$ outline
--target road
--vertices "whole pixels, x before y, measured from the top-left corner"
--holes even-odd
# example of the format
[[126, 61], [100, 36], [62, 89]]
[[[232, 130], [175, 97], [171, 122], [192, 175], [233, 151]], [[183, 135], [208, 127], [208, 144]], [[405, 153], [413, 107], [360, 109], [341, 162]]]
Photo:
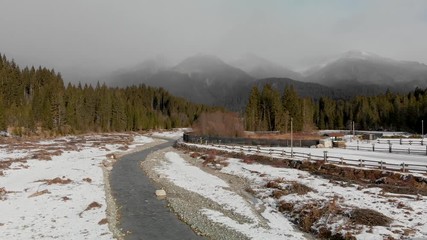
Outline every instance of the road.
[[144, 173], [140, 166], [141, 161], [145, 160], [147, 156], [151, 153], [173, 145], [173, 140], [132, 154], [126, 155], [116, 162], [112, 171], [110, 181], [112, 194], [116, 201], [116, 205], [118, 206], [119, 224], [118, 228], [124, 233], [128, 233], [124, 239], [142, 239], [146, 240], [175, 239], [183, 240], [190, 239], [204, 239], [194, 233], [190, 227], [178, 219], [178, 218], [167, 206], [167, 201], [158, 199], [155, 195], [156, 186]]

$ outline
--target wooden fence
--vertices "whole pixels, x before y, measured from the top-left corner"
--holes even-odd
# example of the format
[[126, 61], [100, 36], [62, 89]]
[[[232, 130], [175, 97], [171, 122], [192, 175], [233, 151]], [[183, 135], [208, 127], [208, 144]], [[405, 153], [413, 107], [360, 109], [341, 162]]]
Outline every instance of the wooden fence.
[[338, 165], [356, 167], [403, 172], [423, 173], [427, 173], [427, 164], [411, 164], [403, 162], [399, 163], [389, 161], [366, 159], [354, 159], [346, 158], [337, 154], [332, 155], [327, 150], [323, 151], [323, 155], [317, 155], [309, 153], [282, 150], [271, 148], [255, 146], [233, 145], [227, 145], [213, 144], [211, 145], [197, 145], [197, 147], [208, 149], [216, 149], [234, 152], [256, 155], [269, 156], [276, 159], [293, 159], [298, 160], [321, 161]]
[[391, 144], [408, 145], [426, 145], [426, 141], [423, 139], [418, 139], [420, 140], [414, 139], [405, 139], [399, 138], [401, 139], [376, 139], [377, 143], [382, 144]]
[[399, 145], [401, 147], [397, 147], [391, 144], [385, 146], [384, 145], [386, 144], [380, 144], [383, 145], [383, 146], [380, 146], [373, 144], [370, 147], [366, 146], [358, 146], [360, 145], [354, 146], [346, 146], [345, 149], [356, 150], [366, 151], [379, 152], [395, 153], [402, 154], [408, 154], [423, 155], [427, 155], [427, 146], [426, 144], [425, 149], [416, 149], [409, 147], [403, 147]]

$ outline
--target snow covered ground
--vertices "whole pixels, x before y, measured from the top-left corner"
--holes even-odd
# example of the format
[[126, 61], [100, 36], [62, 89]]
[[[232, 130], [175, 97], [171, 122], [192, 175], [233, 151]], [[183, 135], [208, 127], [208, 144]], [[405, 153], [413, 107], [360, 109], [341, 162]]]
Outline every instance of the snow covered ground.
[[178, 139], [182, 137], [184, 133], [190, 130], [191, 129], [185, 128], [178, 128], [170, 131], [154, 132], [151, 135], [151, 136], [156, 137], [172, 139]]
[[65, 137], [47, 141], [32, 141], [12, 142], [0, 145], [0, 239], [112, 239], [113, 235], [108, 228], [106, 216], [106, 206], [103, 175], [101, 164], [108, 154], [118, 150], [122, 152], [129, 151], [138, 146], [152, 141], [152, 139], [142, 136], [135, 136], [133, 143], [128, 135], [119, 135], [110, 134], [86, 136]]
[[[339, 232], [344, 234], [349, 232], [358, 239], [386, 239], [390, 237], [398, 239], [411, 237], [423, 239], [427, 238], [427, 198], [423, 196], [401, 195], [384, 192], [381, 188], [370, 188], [354, 184], [347, 184], [322, 178], [300, 170], [288, 168], [279, 168], [266, 165], [254, 164], [248, 164], [239, 159], [230, 158], [220, 171], [227, 174], [235, 175], [248, 180], [258, 200], [256, 203], [245, 202], [239, 195], [228, 192], [227, 183], [187, 163], [176, 154], [168, 153], [162, 167], [157, 170], [160, 174], [164, 174], [177, 185], [211, 199], [236, 212], [243, 213], [247, 216], [251, 216], [248, 205], [253, 204], [257, 210], [262, 206], [266, 207], [266, 211], [262, 215], [270, 221], [269, 228], [259, 228], [256, 220], [250, 224], [240, 224], [226, 217], [218, 212], [203, 208], [202, 212], [210, 217], [213, 221], [220, 222], [231, 228], [241, 232], [253, 239], [272, 238], [284, 239], [282, 234], [289, 234], [296, 238], [303, 237], [295, 232], [290, 221], [298, 217], [288, 212], [281, 213], [277, 211], [283, 202], [289, 204], [295, 209], [305, 213], [309, 210], [306, 206], [316, 206], [328, 209], [329, 213], [317, 220], [313, 225], [313, 231], [325, 227], [333, 233]], [[390, 226], [368, 226], [352, 222], [350, 218], [353, 209], [366, 209], [376, 211], [392, 219]], [[267, 185], [271, 181], [276, 181], [282, 189], [286, 189], [293, 184], [297, 183], [309, 187], [310, 191], [305, 194], [291, 192], [280, 195], [274, 195], [276, 189]], [[289, 220], [282, 219], [285, 215]], [[257, 219], [253, 215], [251, 219]]]
[[[248, 219], [248, 223], [240, 223], [226, 216], [222, 213], [208, 208], [200, 209], [201, 213], [206, 215], [210, 219], [215, 222], [223, 224], [247, 236], [252, 239], [305, 239], [301, 232], [296, 231], [290, 222], [279, 212], [273, 208], [261, 202], [254, 206], [241, 196], [229, 189], [229, 185], [219, 177], [210, 174], [190, 164], [183, 159], [176, 153], [172, 152], [165, 153], [165, 160], [160, 167], [155, 171], [165, 176], [176, 185], [185, 189], [196, 193], [222, 205], [224, 209], [231, 211]], [[263, 226], [258, 215], [254, 213], [254, 208], [262, 212], [261, 215], [268, 222], [268, 226]]]
[[[338, 165], [341, 158], [345, 159], [342, 161], [347, 164], [357, 165], [359, 160], [361, 159], [365, 161], [365, 166], [370, 165], [376, 168], [380, 166], [379, 162], [383, 162], [385, 167], [392, 169], [398, 170], [401, 168], [400, 164], [405, 163], [409, 169], [414, 169], [418, 173], [422, 174], [427, 172], [427, 159], [425, 155], [405, 154], [399, 154], [384, 152], [374, 152], [355, 150], [336, 148], [309, 148], [295, 147], [291, 149], [290, 147], [260, 147], [261, 152], [259, 154], [270, 156], [290, 158], [292, 150], [295, 155], [293, 159], [308, 159], [308, 154], [312, 154], [312, 159], [320, 160], [323, 159], [324, 153], [326, 150], [329, 161], [335, 161]], [[229, 151], [240, 152], [242, 147], [244, 152], [248, 154], [254, 154], [257, 148], [253, 146], [237, 146], [232, 150], [232, 146], [224, 145], [209, 145], [187, 144], [190, 146], [198, 146], [203, 148]], [[272, 151], [270, 155], [270, 150]]]
[[[277, 208], [277, 204], [282, 201], [294, 204], [294, 208], [302, 207], [306, 204], [312, 202], [316, 202], [324, 204], [329, 204], [332, 199], [337, 199], [337, 205], [341, 208], [347, 209], [358, 208], [366, 208], [378, 211], [393, 219], [393, 221], [390, 227], [383, 227], [379, 226], [373, 227], [360, 226], [359, 230], [352, 233], [359, 239], [383, 239], [387, 236], [398, 238], [404, 237], [404, 231], [413, 231], [412, 237], [418, 237], [427, 238], [427, 198], [415, 199], [411, 195], [407, 198], [390, 194], [382, 194], [380, 188], [364, 188], [356, 185], [345, 187], [338, 185], [326, 179], [311, 175], [307, 172], [294, 169], [282, 168], [277, 168], [270, 166], [255, 164], [248, 165], [237, 159], [229, 159], [230, 164], [222, 169], [223, 172], [243, 177], [253, 182], [253, 187], [264, 202], [268, 204], [273, 208]], [[277, 199], [271, 197], [271, 189], [265, 188], [266, 183], [275, 179], [279, 179], [285, 183], [297, 182], [307, 186], [315, 190], [303, 195], [293, 194], [285, 195]], [[336, 231], [343, 229], [348, 225], [348, 218], [341, 218], [335, 219], [331, 217], [331, 219], [324, 219], [325, 224]]]

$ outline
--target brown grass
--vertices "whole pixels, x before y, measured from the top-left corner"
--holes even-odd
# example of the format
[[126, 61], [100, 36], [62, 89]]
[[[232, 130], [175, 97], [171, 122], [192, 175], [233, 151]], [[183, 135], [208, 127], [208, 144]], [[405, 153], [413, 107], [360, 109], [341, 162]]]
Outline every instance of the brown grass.
[[67, 178], [66, 180], [63, 176], [63, 178], [55, 177], [57, 178], [49, 179], [44, 179], [36, 181], [37, 182], [42, 182], [48, 185], [57, 184], [62, 184], [60, 185], [68, 184], [72, 182], [72, 180]]
[[292, 212], [294, 208], [294, 204], [289, 202], [281, 201], [279, 203], [279, 211], [282, 212]]
[[0, 188], [0, 200], [5, 200], [6, 198], [6, 196], [7, 192], [5, 188], [3, 187], [4, 188]]
[[198, 158], [202, 155], [201, 154], [197, 152], [193, 152], [190, 156], [190, 157], [194, 158]]
[[104, 218], [97, 223], [100, 225], [104, 225], [108, 223], [108, 219], [106, 218]]
[[80, 213], [79, 214], [80, 217], [82, 217], [82, 214], [85, 212], [93, 209], [102, 207], [102, 204], [99, 203], [95, 201], [91, 203], [86, 207], [87, 208]]
[[72, 199], [66, 196], [65, 196], [60, 199], [63, 199], [61, 200], [65, 202]]
[[[277, 189], [272, 192], [272, 196], [278, 199], [279, 198], [284, 195], [292, 194], [295, 193], [299, 195], [304, 195], [311, 191], [316, 191], [300, 183], [293, 181], [286, 182], [283, 178], [278, 178], [267, 182], [266, 186], [264, 187]], [[281, 185], [281, 183], [285, 183], [285, 186]]]
[[88, 177], [83, 179], [82, 180], [89, 183], [93, 182], [92, 181], [92, 179]]
[[350, 220], [355, 224], [359, 224], [369, 226], [389, 226], [392, 221], [392, 219], [374, 210], [368, 209], [354, 209], [350, 214]]
[[40, 196], [46, 194], [50, 194], [51, 192], [46, 189], [45, 190], [39, 191], [38, 191], [34, 193], [27, 197], [30, 198]]
[[27, 163], [27, 159], [25, 158], [20, 158], [16, 159], [12, 159], [0, 161], [0, 169], [5, 169], [3, 170], [9, 169], [13, 162], [14, 163]]
[[86, 209], [83, 211], [87, 211], [95, 208], [100, 208], [102, 205], [97, 202], [93, 201], [95, 202], [90, 203]]

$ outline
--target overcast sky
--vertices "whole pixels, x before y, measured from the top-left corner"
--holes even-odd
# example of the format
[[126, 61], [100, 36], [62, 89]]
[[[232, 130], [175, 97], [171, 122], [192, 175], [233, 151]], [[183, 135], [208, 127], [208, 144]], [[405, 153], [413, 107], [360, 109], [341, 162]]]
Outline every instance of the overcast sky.
[[0, 52], [25, 65], [41, 65], [61, 71], [66, 81], [90, 79], [97, 75], [103, 75], [118, 69], [134, 66], [146, 59], [159, 55], [168, 58], [170, 63], [175, 63], [186, 57], [199, 53], [214, 54], [228, 61], [249, 52], [294, 69], [300, 69], [318, 60], [350, 50], [361, 50], [400, 60], [411, 60], [427, 63], [427, 1], [423, 0], [223, 0], [62, 0], [0, 0]]

